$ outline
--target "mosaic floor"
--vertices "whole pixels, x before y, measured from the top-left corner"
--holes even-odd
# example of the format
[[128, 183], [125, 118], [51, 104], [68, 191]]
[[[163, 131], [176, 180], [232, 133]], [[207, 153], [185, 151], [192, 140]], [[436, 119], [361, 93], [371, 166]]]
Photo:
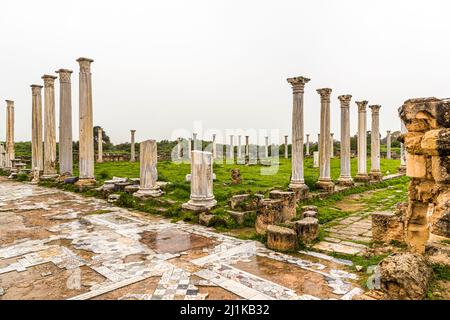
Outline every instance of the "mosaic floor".
[[312, 252], [302, 252], [294, 255], [286, 255], [268, 250], [258, 242], [241, 240], [218, 233], [212, 229], [185, 223], [172, 223], [165, 219], [119, 208], [99, 199], [83, 197], [79, 195], [17, 182], [12, 182], [0, 177], [0, 299], [129, 299], [149, 300], [179, 299], [186, 300], [217, 299], [291, 299], [295, 300], [312, 299], [349, 299], [363, 291], [357, 286], [358, 276], [344, 270], [351, 262]]

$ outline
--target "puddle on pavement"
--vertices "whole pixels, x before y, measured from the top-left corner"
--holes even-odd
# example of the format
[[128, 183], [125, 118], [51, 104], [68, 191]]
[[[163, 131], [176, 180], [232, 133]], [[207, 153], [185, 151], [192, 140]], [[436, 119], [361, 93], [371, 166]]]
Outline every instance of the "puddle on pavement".
[[44, 300], [66, 299], [89, 291], [92, 285], [104, 282], [105, 278], [90, 268], [85, 266], [71, 270], [61, 269], [52, 263], [47, 263], [28, 268], [26, 271], [20, 273], [15, 271], [0, 275], [0, 285], [5, 291], [4, 295], [0, 297], [0, 300], [15, 300], [46, 299]]
[[301, 269], [300, 267], [263, 257], [256, 256], [249, 259], [249, 262], [239, 262], [233, 266], [233, 267], [260, 277], [264, 279], [278, 284], [293, 290], [299, 295], [306, 295], [304, 294], [325, 298], [340, 298], [340, 296], [333, 294], [331, 289], [326, 282], [323, 275], [313, 272]]
[[140, 234], [141, 237], [140, 242], [146, 245], [158, 253], [177, 253], [192, 250], [206, 248], [213, 246], [215, 243], [214, 241], [205, 237], [185, 232], [175, 229], [167, 229], [157, 232], [146, 231]]

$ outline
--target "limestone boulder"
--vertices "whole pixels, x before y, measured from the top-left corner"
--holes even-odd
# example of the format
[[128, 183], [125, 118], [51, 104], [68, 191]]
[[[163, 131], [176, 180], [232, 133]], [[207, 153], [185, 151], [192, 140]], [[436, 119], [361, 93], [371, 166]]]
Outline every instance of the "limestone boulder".
[[427, 131], [441, 127], [450, 128], [450, 101], [438, 99], [434, 97], [429, 98], [408, 99], [399, 110], [399, 114], [402, 119], [403, 120], [408, 131], [413, 132]]
[[297, 236], [295, 231], [291, 229], [274, 225], [269, 225], [267, 228], [267, 244], [268, 248], [275, 250], [282, 251], [295, 251], [297, 248]]
[[224, 219], [217, 216], [213, 214], [205, 212], [203, 212], [199, 214], [199, 222], [200, 224], [208, 227], [220, 225], [226, 225], [226, 223]]
[[233, 168], [231, 171], [231, 183], [235, 185], [238, 184], [239, 184], [243, 181], [242, 180], [240, 169], [236, 168]]
[[381, 290], [383, 291], [385, 299], [396, 300], [416, 300], [423, 299], [425, 296], [432, 278], [432, 269], [425, 257], [416, 253], [411, 253], [400, 253], [394, 254], [386, 258], [379, 263], [380, 281]]
[[307, 244], [311, 243], [315, 240], [317, 239], [319, 232], [319, 228], [318, 219], [310, 217], [299, 220], [295, 222], [295, 228], [298, 238], [302, 243]]
[[260, 201], [258, 206], [255, 227], [257, 234], [262, 235], [266, 235], [267, 227], [270, 225], [278, 224], [284, 222], [283, 215], [283, 204], [282, 200], [278, 199], [264, 199]]
[[450, 155], [450, 128], [444, 128], [440, 129], [431, 130], [427, 132], [423, 135], [423, 139], [421, 141], [421, 148], [423, 152], [429, 155], [435, 156], [444, 155]]
[[254, 194], [239, 194], [241, 195], [236, 195], [231, 197], [229, 201], [230, 208], [235, 211], [256, 211], [258, 207], [258, 205], [260, 201], [264, 197], [262, 195]]
[[253, 214], [255, 214], [255, 211], [243, 211], [245, 212], [229, 210], [227, 212], [230, 216], [238, 225], [242, 225], [244, 224], [246, 219]]

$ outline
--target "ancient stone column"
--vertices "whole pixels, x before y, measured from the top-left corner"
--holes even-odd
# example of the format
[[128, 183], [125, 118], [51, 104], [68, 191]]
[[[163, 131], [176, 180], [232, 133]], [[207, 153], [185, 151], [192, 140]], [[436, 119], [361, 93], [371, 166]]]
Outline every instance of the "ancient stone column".
[[193, 150], [200, 150], [199, 145], [198, 147], [197, 133], [193, 133]]
[[334, 133], [331, 133], [330, 136], [330, 157], [333, 158], [334, 158]]
[[291, 84], [293, 92], [293, 102], [292, 125], [292, 145], [291, 158], [292, 168], [291, 181], [289, 187], [292, 191], [296, 192], [297, 199], [302, 199], [306, 197], [309, 189], [304, 182], [303, 157], [303, 137], [304, 133], [303, 110], [303, 97], [305, 84], [311, 80], [301, 76], [299, 77], [290, 78], [286, 80]]
[[[398, 167], [398, 172], [401, 173], [405, 174], [407, 165], [406, 162], [406, 152], [404, 143], [401, 143], [401, 150], [400, 159], [401, 161], [399, 169]], [[401, 119], [401, 132], [402, 134], [406, 133], [406, 127], [403, 121]]]
[[230, 147], [229, 158], [233, 163], [234, 161], [234, 136], [232, 135], [230, 135]]
[[192, 139], [190, 138], [188, 138], [188, 155], [189, 159], [191, 159], [192, 153]]
[[386, 159], [390, 159], [392, 158], [391, 151], [391, 131], [387, 131], [386, 142], [386, 149], [387, 151], [386, 155]]
[[379, 111], [381, 107], [380, 105], [373, 105], [368, 107], [372, 110], [372, 116], [371, 139], [371, 167], [370, 178], [373, 180], [381, 180], [382, 176], [380, 169], [380, 141], [379, 118]]
[[320, 141], [319, 148], [320, 146], [319, 157], [319, 179], [316, 185], [317, 188], [327, 190], [325, 191], [330, 191], [334, 190], [334, 184], [331, 179], [330, 158], [330, 96], [333, 89], [327, 88], [323, 88], [317, 90], [321, 97], [321, 112], [320, 135]]
[[59, 130], [59, 171], [60, 175], [64, 175], [71, 176], [73, 173], [73, 152], [72, 121], [72, 107], [71, 84], [71, 78], [72, 70], [60, 69], [55, 72], [59, 74], [60, 92], [59, 96], [60, 100], [59, 117], [60, 117]]
[[12, 168], [12, 162], [15, 158], [14, 135], [14, 101], [10, 100], [6, 100], [7, 105], [6, 120], [6, 168]]
[[350, 131], [350, 103], [352, 96], [350, 95], [342, 95], [337, 98], [340, 100], [341, 112], [341, 127], [340, 150], [340, 176], [337, 182], [339, 185], [346, 186], [350, 186], [354, 184], [351, 175], [351, 159], [350, 152], [351, 154]]
[[5, 162], [6, 152], [4, 148], [4, 146], [1, 142], [0, 145], [0, 169], [4, 169], [5, 167]]
[[182, 157], [182, 143], [183, 139], [182, 138], [178, 138], [177, 141], [178, 142], [177, 145], [177, 158], [179, 161]]
[[357, 150], [358, 160], [358, 172], [355, 178], [355, 181], [362, 182], [366, 182], [370, 179], [367, 173], [367, 119], [366, 110], [368, 101], [356, 101], [358, 108], [358, 140], [357, 138], [358, 144]]
[[213, 159], [216, 159], [217, 155], [216, 137], [216, 134], [213, 134], [212, 149], [212, 153]]
[[94, 60], [87, 58], [80, 58], [76, 60], [80, 64], [79, 81], [79, 179], [76, 184], [80, 187], [95, 185], [94, 168], [95, 154], [94, 149], [93, 126], [93, 112], [92, 93], [91, 64]]
[[269, 137], [266, 136], [265, 139], [265, 159], [268, 159], [269, 157]]
[[241, 139], [241, 135], [238, 135], [238, 142], [237, 157], [239, 160], [242, 156], [242, 148]]
[[148, 140], [140, 143], [140, 186], [138, 191], [133, 194], [133, 196], [142, 199], [161, 196], [163, 193], [157, 183], [158, 176], [157, 169], [157, 144], [156, 140]]
[[102, 163], [103, 161], [103, 132], [102, 128], [99, 127], [98, 130], [97, 135], [98, 133], [98, 155], [97, 162]]
[[131, 134], [131, 149], [130, 162], [134, 162], [136, 161], [135, 148], [135, 134], [136, 130], [130, 130]]
[[212, 154], [209, 152], [195, 150], [192, 151], [191, 172], [191, 193], [189, 202], [183, 204], [182, 208], [187, 210], [198, 211], [206, 211], [212, 209], [217, 204], [213, 192], [213, 169]]
[[289, 157], [288, 142], [288, 135], [286, 135], [284, 136], [285, 140], [284, 144], [285, 150], [285, 158], [288, 159]]
[[306, 156], [310, 156], [310, 134], [306, 134]]
[[43, 171], [43, 136], [42, 113], [42, 102], [41, 91], [44, 86], [38, 85], [31, 85], [32, 91], [32, 142], [32, 161], [31, 165], [33, 170], [38, 169], [39, 171]]
[[44, 170], [43, 174], [42, 179], [53, 179], [57, 177], [56, 164], [56, 130], [55, 107], [55, 99], [54, 84], [56, 76], [49, 75], [45, 75], [41, 78], [44, 80]]

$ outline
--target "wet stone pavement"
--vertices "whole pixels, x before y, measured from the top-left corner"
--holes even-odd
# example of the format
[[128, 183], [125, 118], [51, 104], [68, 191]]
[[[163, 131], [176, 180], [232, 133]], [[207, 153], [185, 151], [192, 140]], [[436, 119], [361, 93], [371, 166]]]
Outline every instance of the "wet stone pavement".
[[155, 215], [148, 215], [116, 207], [102, 200], [84, 197], [80, 195], [23, 183], [9, 181], [0, 177], [0, 299], [105, 299], [154, 300], [173, 299], [190, 300], [213, 299], [340, 299], [347, 300], [362, 292], [357, 283], [359, 277], [345, 270], [351, 262], [312, 252], [304, 252], [291, 255], [278, 253], [267, 249], [258, 242], [241, 240], [216, 232], [212, 229], [180, 222], [174, 223]]

